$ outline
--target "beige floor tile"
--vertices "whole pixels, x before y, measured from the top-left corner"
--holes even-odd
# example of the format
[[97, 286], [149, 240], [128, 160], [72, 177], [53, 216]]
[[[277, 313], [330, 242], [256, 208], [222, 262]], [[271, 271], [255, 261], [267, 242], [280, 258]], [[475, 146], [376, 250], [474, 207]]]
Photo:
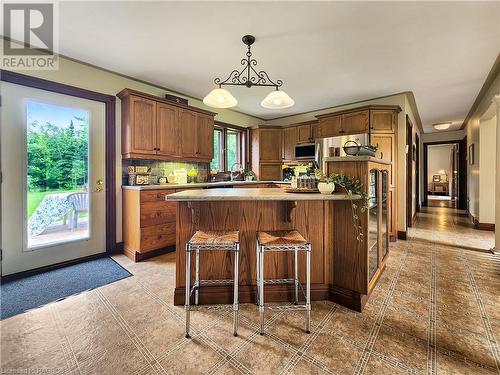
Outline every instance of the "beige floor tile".
[[303, 359], [297, 363], [297, 364], [290, 373], [290, 374], [297, 375], [319, 375], [328, 374], [326, 371], [313, 364], [310, 363]]
[[471, 363], [468, 363], [458, 359], [438, 352], [437, 357], [437, 369], [438, 374], [457, 375], [491, 375], [497, 373], [493, 368], [486, 368], [486, 367]]
[[397, 366], [389, 364], [388, 362], [376, 357], [377, 356], [372, 355], [369, 360], [365, 369], [364, 374], [369, 375], [378, 375], [382, 374], [387, 375], [392, 375], [408, 374], [405, 370], [397, 367]]

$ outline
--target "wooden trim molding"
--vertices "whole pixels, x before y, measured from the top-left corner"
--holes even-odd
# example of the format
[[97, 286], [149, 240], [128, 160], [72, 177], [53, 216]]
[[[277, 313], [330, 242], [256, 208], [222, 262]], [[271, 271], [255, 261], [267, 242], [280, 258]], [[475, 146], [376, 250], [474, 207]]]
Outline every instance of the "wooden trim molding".
[[0, 72], [0, 80], [6, 82], [43, 90], [66, 95], [104, 103], [105, 105], [105, 142], [106, 146], [105, 151], [105, 180], [106, 220], [106, 253], [111, 254], [116, 252], [116, 166], [115, 154], [116, 156], [115, 128], [116, 124], [115, 117], [115, 110], [116, 100], [115, 96], [105, 94], [81, 88], [14, 72], [1, 69]]
[[407, 240], [407, 232], [405, 231], [397, 231], [397, 238], [401, 240]]

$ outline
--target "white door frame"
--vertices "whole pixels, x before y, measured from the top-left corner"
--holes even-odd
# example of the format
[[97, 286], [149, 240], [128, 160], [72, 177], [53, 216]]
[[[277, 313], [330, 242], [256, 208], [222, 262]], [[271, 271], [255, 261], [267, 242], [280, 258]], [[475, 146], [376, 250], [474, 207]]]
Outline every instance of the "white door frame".
[[[116, 242], [116, 149], [115, 121], [116, 101], [115, 96], [109, 95], [64, 84], [5, 70], [0, 70], [0, 81], [6, 82], [56, 93], [104, 103], [105, 107], [105, 182], [105, 196], [106, 206], [105, 211], [106, 253], [111, 254], [120, 252]], [[0, 233], [0, 242], [4, 234]]]

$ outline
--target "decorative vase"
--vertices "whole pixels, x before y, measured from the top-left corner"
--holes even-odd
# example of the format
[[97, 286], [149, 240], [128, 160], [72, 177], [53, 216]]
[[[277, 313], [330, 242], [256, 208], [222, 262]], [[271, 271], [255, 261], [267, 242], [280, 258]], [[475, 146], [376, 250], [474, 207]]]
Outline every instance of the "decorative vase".
[[318, 185], [318, 190], [319, 190], [321, 194], [332, 194], [335, 189], [335, 185], [332, 181], [331, 183], [319, 182]]

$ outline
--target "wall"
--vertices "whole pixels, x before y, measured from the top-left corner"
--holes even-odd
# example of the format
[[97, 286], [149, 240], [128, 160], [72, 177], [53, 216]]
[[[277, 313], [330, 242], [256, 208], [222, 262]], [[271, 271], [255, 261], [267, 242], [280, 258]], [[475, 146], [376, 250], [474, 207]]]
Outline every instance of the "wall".
[[441, 174], [442, 181], [449, 181], [449, 192], [451, 192], [452, 166], [451, 162], [452, 154], [454, 150], [454, 144], [445, 144], [443, 145], [433, 145], [428, 147], [428, 183], [431, 183], [433, 180], [433, 175], [437, 174]]
[[[166, 88], [144, 83], [137, 80], [68, 59], [61, 56], [59, 63], [59, 69], [56, 71], [25, 71], [20, 73], [40, 78], [74, 86], [110, 95], [115, 95], [124, 88], [129, 88], [162, 97], [170, 91]], [[117, 183], [116, 192], [116, 206], [117, 229], [116, 238], [117, 242], [122, 242], [122, 202], [120, 181], [122, 180], [121, 145], [121, 108], [120, 101], [117, 97], [116, 114], [116, 179]], [[228, 109], [220, 109], [215, 119], [219, 121], [245, 127], [253, 126], [263, 123], [260, 119]], [[206, 107], [201, 100], [196, 99], [185, 96], [189, 99], [189, 104], [193, 106], [213, 111], [213, 108]], [[0, 39], [0, 48], [3, 48], [3, 39]]]
[[457, 141], [462, 140], [466, 135], [465, 130], [458, 130], [456, 131], [435, 132], [433, 133], [423, 133], [421, 139], [422, 143], [443, 142], [452, 141], [456, 140]]
[[479, 151], [479, 216], [479, 223], [495, 223], [495, 205], [491, 203], [495, 201], [495, 165], [496, 161], [493, 156], [496, 154], [496, 133], [497, 117], [495, 116], [488, 119], [480, 120], [479, 131], [479, 142], [480, 146]]
[[[492, 101], [495, 95], [500, 95], [500, 71], [493, 80], [490, 86], [485, 92], [476, 109], [465, 125], [465, 129], [467, 136], [467, 147], [474, 143], [475, 158], [475, 162], [472, 166], [468, 163], [467, 173], [468, 185], [468, 207], [469, 213], [478, 220], [480, 212], [480, 179], [479, 156], [480, 150], [482, 146], [480, 143], [480, 120], [492, 107]], [[491, 204], [493, 207], [493, 202]]]

